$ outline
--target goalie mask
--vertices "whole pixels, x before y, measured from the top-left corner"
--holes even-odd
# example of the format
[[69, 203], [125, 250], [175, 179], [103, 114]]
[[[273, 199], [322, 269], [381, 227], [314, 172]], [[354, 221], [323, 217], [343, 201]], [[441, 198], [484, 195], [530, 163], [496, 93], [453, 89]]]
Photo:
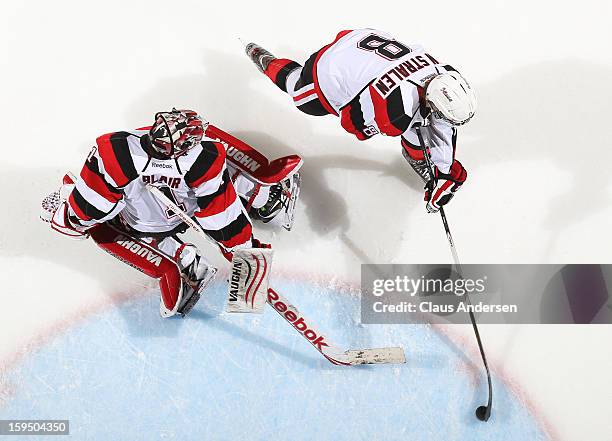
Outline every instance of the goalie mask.
[[158, 152], [169, 157], [174, 156], [178, 156], [200, 143], [204, 135], [205, 127], [208, 123], [204, 123], [199, 115], [195, 112], [191, 110], [178, 110], [174, 108], [169, 112], [158, 112], [155, 116], [155, 122], [149, 132], [153, 148]]
[[436, 117], [443, 119], [456, 126], [465, 124], [474, 116], [476, 108], [476, 96], [474, 91], [466, 80], [458, 72], [447, 72], [436, 76], [428, 83], [426, 90], [426, 100], [431, 109]]

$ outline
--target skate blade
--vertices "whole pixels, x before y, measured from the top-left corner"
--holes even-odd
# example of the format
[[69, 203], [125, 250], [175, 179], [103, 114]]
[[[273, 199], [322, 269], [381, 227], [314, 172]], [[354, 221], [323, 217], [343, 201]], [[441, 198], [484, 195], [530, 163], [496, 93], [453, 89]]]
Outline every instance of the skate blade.
[[301, 180], [299, 173], [297, 173], [291, 178], [295, 180], [295, 187], [286, 208], [284, 212], [284, 219], [282, 225], [287, 231], [291, 231], [295, 218], [295, 211], [300, 192]]
[[190, 298], [177, 312], [180, 316], [184, 318], [194, 307], [200, 299], [202, 294], [214, 278], [217, 272], [217, 268], [209, 267], [205, 276], [198, 287], [198, 288]]

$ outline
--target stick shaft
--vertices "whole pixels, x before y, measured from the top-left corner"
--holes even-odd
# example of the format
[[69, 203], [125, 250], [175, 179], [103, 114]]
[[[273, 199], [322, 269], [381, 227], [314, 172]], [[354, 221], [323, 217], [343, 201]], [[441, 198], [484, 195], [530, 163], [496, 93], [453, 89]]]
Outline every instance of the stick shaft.
[[[310, 321], [301, 314], [298, 309], [279, 293], [269, 287], [266, 303], [271, 307], [332, 364], [349, 366], [363, 364], [405, 363], [405, 357], [403, 349], [397, 347], [374, 349], [364, 349], [348, 351], [341, 349], [332, 343], [313, 326]], [[192, 219], [179, 207], [153, 185], [148, 184], [147, 189], [163, 204], [174, 211], [180, 218], [206, 240], [214, 244], [197, 222]], [[294, 314], [290, 316], [282, 311], [290, 311]], [[278, 305], [282, 303], [282, 307]]]
[[[469, 295], [466, 292], [464, 296], [466, 302], [470, 307], [468, 311], [469, 316], [477, 342], [482, 360], [486, 371], [488, 386], [488, 400], [486, 408], [486, 413], [485, 420], [489, 419], [492, 408], [492, 397], [493, 395], [491, 375], [479, 330], [477, 324], [476, 319], [471, 307], [472, 305]], [[440, 207], [439, 213], [442, 220], [443, 226], [448, 240], [456, 270], [460, 278], [463, 279], [463, 272], [461, 264], [444, 209], [444, 207]], [[434, 179], [434, 166], [431, 160], [429, 152], [423, 138], [420, 126], [416, 126], [416, 130], [420, 145], [423, 150], [424, 157], [431, 174], [432, 179]]]

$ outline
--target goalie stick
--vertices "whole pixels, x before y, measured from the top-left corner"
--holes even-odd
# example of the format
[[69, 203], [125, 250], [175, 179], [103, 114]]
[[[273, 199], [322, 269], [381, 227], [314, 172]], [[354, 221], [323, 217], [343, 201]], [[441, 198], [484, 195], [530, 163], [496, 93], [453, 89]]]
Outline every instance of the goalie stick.
[[[275, 311], [318, 350], [331, 364], [349, 366], [367, 364], [376, 364], [405, 363], [405, 355], [403, 349], [399, 347], [393, 347], [369, 349], [343, 350], [331, 343], [300, 313], [298, 309], [279, 293], [273, 289], [268, 288], [267, 302]], [[190, 227], [198, 233], [201, 237], [210, 242], [211, 240], [198, 223], [186, 214], [178, 205], [173, 202], [158, 189], [150, 184], [146, 184], [147, 189], [163, 204], [175, 213]]]
[[[492, 381], [488, 364], [483, 345], [475, 317], [471, 307], [472, 304], [469, 295], [465, 293], [464, 298], [469, 306], [468, 310], [469, 316], [474, 332], [486, 373], [488, 385], [488, 398], [487, 405], [478, 407], [475, 413], [478, 419], [482, 421], [488, 421], [491, 415], [492, 409], [492, 395], [493, 397]], [[451, 232], [448, 223], [445, 213], [444, 207], [440, 207], [439, 211], [446, 234], [449, 244], [457, 273], [462, 280], [463, 276], [462, 268]], [[432, 178], [435, 176], [432, 162], [421, 132], [421, 126], [415, 127], [420, 145], [422, 149], [427, 166], [431, 174]]]

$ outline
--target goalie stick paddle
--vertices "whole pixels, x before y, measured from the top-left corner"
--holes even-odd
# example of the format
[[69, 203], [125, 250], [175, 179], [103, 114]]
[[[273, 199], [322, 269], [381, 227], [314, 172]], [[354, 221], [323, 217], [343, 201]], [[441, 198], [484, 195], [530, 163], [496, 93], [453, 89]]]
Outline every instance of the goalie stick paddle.
[[[279, 293], [271, 288], [268, 288], [267, 303], [286, 321], [318, 350], [331, 364], [349, 366], [367, 364], [400, 364], [406, 362], [404, 351], [401, 347], [393, 347], [369, 349], [343, 350], [333, 344], [323, 335], [299, 312], [297, 308]], [[150, 184], [146, 184], [146, 188], [164, 205], [175, 212], [180, 218], [203, 238], [211, 243], [212, 241], [196, 221], [187, 215], [184, 211], [157, 188]]]
[[373, 349], [343, 350], [333, 344], [310, 323], [298, 310], [298, 309], [279, 293], [270, 287], [268, 290], [268, 304], [284, 319], [290, 324], [305, 338], [327, 359], [333, 364], [338, 365], [385, 364], [396, 363], [405, 363], [405, 357], [403, 349], [398, 347], [393, 347]]
[[[466, 293], [464, 297], [469, 307], [468, 312], [477, 342], [486, 373], [488, 385], [488, 398], [487, 405], [478, 407], [475, 413], [477, 418], [481, 421], [488, 421], [491, 415], [492, 409], [492, 398], [493, 394], [492, 381], [488, 364], [483, 345], [475, 317], [471, 307], [472, 305], [469, 295]], [[448, 223], [443, 206], [439, 211], [451, 251], [457, 272], [460, 278], [463, 279], [463, 274], [461, 265], [452, 235]], [[428, 151], [422, 135], [420, 126], [415, 127], [420, 145], [423, 151], [424, 157], [433, 179], [434, 173], [433, 165]]]

